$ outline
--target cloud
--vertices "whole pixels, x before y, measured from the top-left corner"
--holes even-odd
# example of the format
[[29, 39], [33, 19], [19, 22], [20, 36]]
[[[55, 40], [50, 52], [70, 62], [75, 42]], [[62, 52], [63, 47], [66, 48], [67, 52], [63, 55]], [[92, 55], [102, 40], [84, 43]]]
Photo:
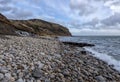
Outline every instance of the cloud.
[[106, 36], [108, 35], [110, 36], [113, 35], [111, 36], [115, 35], [113, 36], [120, 35], [120, 30], [116, 29], [106, 28], [108, 29], [98, 29], [100, 30], [96, 29], [92, 29], [86, 28], [81, 29], [71, 28], [70, 30], [73, 34], [74, 36], [78, 35], [83, 36], [89, 36], [87, 35], [92, 36], [96, 36], [94, 35], [98, 36], [100, 35], [103, 36], [107, 35]]
[[111, 8], [107, 6], [104, 4], [110, 0], [71, 0], [70, 3], [71, 12], [73, 13], [73, 18], [76, 18], [73, 20], [78, 20], [79, 24], [80, 22], [84, 23], [89, 22], [96, 18], [99, 19], [103, 19], [110, 16], [112, 13], [111, 9], [109, 9]]
[[113, 13], [117, 13], [115, 12], [120, 13], [120, 0], [110, 0], [105, 2], [105, 6], [108, 6], [111, 10]]
[[[21, 10], [18, 10], [14, 12], [12, 12], [14, 16], [11, 18], [18, 19], [26, 19], [34, 15], [33, 14], [33, 13], [29, 11], [23, 10], [19, 9]], [[22, 10], [22, 14], [21, 12]]]
[[[81, 28], [82, 27], [88, 29], [93, 29], [91, 30], [97, 29], [95, 30], [105, 29], [115, 29], [120, 30], [120, 13], [114, 13], [114, 14], [104, 19], [97, 19], [97, 18], [90, 21], [86, 23], [81, 24], [80, 27]], [[113, 30], [111, 30], [111, 31], [112, 31]]]
[[0, 0], [0, 12], [7, 12], [11, 10], [12, 8], [10, 4], [11, 2], [11, 0]]
[[118, 24], [120, 24], [120, 13], [115, 13], [115, 14], [103, 20], [101, 20], [101, 24], [102, 23], [107, 26], [114, 26]]
[[[30, 17], [33, 17], [33, 12], [32, 11], [27, 9], [26, 7], [25, 9], [25, 5], [22, 6], [22, 4], [19, 4], [17, 0], [0, 0], [0, 12], [1, 12], [6, 16], [11, 19], [26, 19]], [[22, 0], [22, 3], [25, 4], [28, 4], [26, 1]]]
[[0, 6], [0, 12], [6, 12], [12, 10], [12, 7], [8, 6], [4, 7], [5, 6]]
[[1, 4], [5, 5], [10, 3], [12, 1], [10, 0], [0, 0], [0, 6]]
[[71, 0], [70, 5], [71, 9], [79, 12], [78, 13], [78, 14], [83, 15], [88, 15], [94, 12], [95, 8], [96, 9], [93, 5], [89, 4], [91, 1], [92, 0], [78, 0], [74, 1], [76, 0]]
[[87, 25], [95, 27], [97, 23], [98, 24], [100, 21], [100, 20], [96, 18], [93, 19], [89, 22], [82, 24], [83, 26]]

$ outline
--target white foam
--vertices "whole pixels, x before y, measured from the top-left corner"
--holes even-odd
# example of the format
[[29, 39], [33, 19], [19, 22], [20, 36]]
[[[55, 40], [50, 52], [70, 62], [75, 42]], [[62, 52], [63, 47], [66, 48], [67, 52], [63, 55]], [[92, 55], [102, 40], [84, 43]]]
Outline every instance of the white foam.
[[86, 50], [92, 53], [94, 55], [91, 55], [102, 60], [106, 62], [110, 65], [114, 65], [114, 69], [115, 69], [120, 72], [120, 61], [115, 60], [113, 57], [106, 54], [99, 53], [91, 49], [92, 48], [85, 47], [85, 51]]

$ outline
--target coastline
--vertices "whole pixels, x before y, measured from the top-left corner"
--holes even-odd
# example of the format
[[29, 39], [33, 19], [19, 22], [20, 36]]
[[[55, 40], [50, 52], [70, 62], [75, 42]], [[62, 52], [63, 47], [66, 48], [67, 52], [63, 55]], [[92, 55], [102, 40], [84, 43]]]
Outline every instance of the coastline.
[[[82, 75], [81, 79], [82, 78], [84, 78], [80, 81], [85, 82], [119, 82], [120, 80], [120, 72], [114, 69], [112, 65], [109, 65], [105, 62], [93, 56], [91, 52], [87, 51], [82, 47], [77, 47], [72, 45], [71, 47], [71, 45], [67, 45], [68, 47], [64, 50], [67, 50], [69, 48], [68, 52], [67, 53], [71, 54], [73, 54], [69, 56], [68, 54], [69, 59], [72, 59], [70, 60], [76, 59], [73, 61], [77, 61], [73, 63], [75, 64], [73, 65], [78, 65], [78, 69], [79, 68], [81, 69], [76, 71], [80, 72], [81, 75], [80, 76]], [[66, 44], [64, 47], [65, 48]], [[67, 59], [66, 61], [68, 61]], [[72, 50], [72, 53], [71, 52]]]
[[113, 69], [114, 68], [103, 61], [102, 61], [90, 55], [91, 53], [87, 51], [82, 47], [74, 46], [75, 45], [64, 44], [57, 39], [53, 38], [40, 37], [38, 38], [26, 37], [8, 36], [4, 36], [1, 38], [0, 36], [0, 81], [3, 82], [27, 82], [31, 82], [35, 81], [40, 82], [84, 82], [120, 82], [120, 73], [117, 71]]

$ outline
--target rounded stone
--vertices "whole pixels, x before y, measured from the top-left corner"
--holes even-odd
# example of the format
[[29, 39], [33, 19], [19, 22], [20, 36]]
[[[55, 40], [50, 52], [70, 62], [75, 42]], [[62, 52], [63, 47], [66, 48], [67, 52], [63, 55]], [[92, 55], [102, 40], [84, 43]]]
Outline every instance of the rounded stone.
[[13, 77], [11, 77], [10, 80], [10, 82], [15, 82], [15, 78]]
[[4, 76], [1, 72], [0, 75], [0, 80], [4, 78]]
[[7, 73], [8, 71], [9, 70], [1, 69], [0, 72], [3, 73]]
[[96, 79], [98, 82], [106, 82], [104, 77], [102, 76], [97, 76]]
[[35, 78], [40, 78], [41, 76], [41, 70], [37, 68], [33, 70], [35, 71], [32, 72], [32, 76]]
[[6, 73], [5, 76], [6, 78], [10, 79], [11, 78], [11, 74], [10, 73]]
[[41, 80], [37, 80], [36, 82], [41, 82]]
[[23, 82], [25, 81], [21, 78], [16, 81], [18, 82]]

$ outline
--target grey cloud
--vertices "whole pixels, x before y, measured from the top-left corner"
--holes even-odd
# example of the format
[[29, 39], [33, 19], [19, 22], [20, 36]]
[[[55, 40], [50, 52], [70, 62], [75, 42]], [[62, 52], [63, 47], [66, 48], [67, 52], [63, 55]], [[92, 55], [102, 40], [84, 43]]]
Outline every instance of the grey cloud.
[[120, 13], [115, 13], [115, 14], [110, 16], [110, 17], [100, 20], [98, 19], [94, 19], [89, 22], [85, 23], [81, 25], [82, 27], [91, 28], [97, 29], [106, 28], [113, 28], [120, 29], [119, 24], [120, 26]]
[[69, 27], [74, 28], [80, 29], [85, 28], [89, 28], [93, 29], [91, 28], [98, 29], [99, 29], [99, 26], [97, 26], [100, 22], [101, 21], [97, 18], [92, 19], [91, 21], [80, 24], [78, 21], [74, 21], [68, 24], [72, 25]]
[[23, 11], [21, 14], [21, 11], [19, 11], [15, 13], [15, 18], [24, 19], [28, 18], [33, 16], [33, 13], [28, 11]]
[[36, 5], [40, 5], [41, 0], [31, 0], [32, 3]]
[[8, 6], [4, 7], [5, 6], [0, 6], [0, 12], [6, 12], [12, 10], [12, 7]]
[[112, 1], [117, 1], [115, 0], [92, 0], [95, 1], [101, 1], [105, 2]]
[[91, 6], [87, 7], [89, 6], [82, 6], [79, 10], [79, 15], [88, 15], [94, 12], [95, 8]]
[[81, 25], [79, 23], [75, 22], [72, 22], [70, 23], [71, 27], [76, 28], [80, 28]]
[[[74, 27], [75, 27], [82, 28], [80, 27], [84, 28], [88, 28], [93, 29], [91, 28], [95, 29], [108, 28], [114, 28], [119, 29], [120, 27], [119, 28], [120, 22], [120, 13], [115, 13], [115, 14], [110, 16], [107, 18], [102, 17], [104, 18], [102, 19], [94, 19], [88, 22], [81, 24], [76, 24], [76, 23], [71, 25]], [[75, 4], [76, 3], [71, 4], [71, 7], [74, 11], [75, 9], [80, 11], [80, 16], [81, 14], [83, 15], [87, 14], [85, 15], [92, 13], [94, 13], [94, 9], [95, 10], [93, 6], [86, 3], [85, 4], [75, 5], [78, 3]], [[116, 7], [119, 3], [120, 5], [120, 1], [118, 0], [112, 0], [114, 1], [108, 0], [89, 0], [92, 1], [100, 1], [105, 2], [103, 4], [110, 2], [112, 3], [109, 5], [116, 5]], [[105, 7], [106, 9], [106, 6]], [[103, 10], [104, 12], [104, 9]]]
[[[76, 10], [79, 11], [79, 15], [87, 15], [93, 13], [96, 8], [91, 5], [90, 5], [88, 0], [86, 0], [86, 2], [85, 4], [83, 0], [83, 3], [77, 3], [74, 1], [75, 2], [71, 1], [70, 6], [70, 7], [72, 10]], [[90, 1], [91, 1], [92, 0], [90, 0]]]
[[82, 24], [83, 25], [87, 25], [95, 27], [97, 23], [98, 24], [100, 21], [100, 20], [96, 18], [94, 19], [89, 22]]
[[101, 20], [101, 24], [102, 23], [107, 26], [113, 26], [119, 24], [120, 24], [120, 13], [115, 13], [115, 14], [103, 20]]
[[10, 3], [12, 0], [0, 0], [0, 5], [4, 5], [5, 7], [5, 5]]
[[9, 18], [16, 19], [25, 19], [33, 16], [33, 13], [30, 11], [29, 11], [22, 9], [14, 8], [14, 10], [10, 13], [13, 15], [8, 16]]
[[120, 0], [115, 0], [115, 1], [111, 3], [111, 5], [120, 6]]
[[[29, 10], [23, 9], [22, 7], [18, 7], [13, 4], [18, 0], [0, 0], [0, 12], [4, 13], [8, 18], [13, 19], [25, 19], [33, 16], [33, 12]], [[23, 0], [22, 0], [22, 2], [27, 2]]]
[[0, 12], [8, 12], [12, 10], [13, 8], [12, 4], [11, 6], [12, 0], [0, 0]]

